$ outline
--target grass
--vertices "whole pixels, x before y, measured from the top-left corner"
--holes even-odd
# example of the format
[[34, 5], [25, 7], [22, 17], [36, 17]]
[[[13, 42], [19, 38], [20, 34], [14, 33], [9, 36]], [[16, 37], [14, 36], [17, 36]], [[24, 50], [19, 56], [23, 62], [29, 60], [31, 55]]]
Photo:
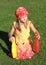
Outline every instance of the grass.
[[[43, 1], [39, 0], [0, 0], [0, 65], [46, 65], [46, 0], [41, 0]], [[9, 57], [7, 54], [9, 51], [9, 47], [10, 45], [8, 41], [8, 36], [7, 36], [13, 21], [16, 20], [15, 15], [14, 17], [14, 13], [17, 7], [18, 8], [20, 6], [22, 6], [26, 7], [29, 13], [29, 17], [28, 15], [29, 18], [33, 23], [36, 28], [40, 33], [41, 37], [40, 42], [40, 50], [39, 54], [35, 54], [32, 59], [22, 60], [15, 60]], [[33, 35], [31, 31], [32, 37]]]

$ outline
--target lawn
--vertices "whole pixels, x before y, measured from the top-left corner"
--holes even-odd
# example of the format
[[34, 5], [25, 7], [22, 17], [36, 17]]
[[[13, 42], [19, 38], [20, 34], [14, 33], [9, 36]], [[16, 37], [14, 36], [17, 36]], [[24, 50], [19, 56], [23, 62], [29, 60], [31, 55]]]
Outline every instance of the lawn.
[[[0, 0], [0, 65], [46, 65], [46, 0]], [[39, 53], [34, 55], [31, 59], [21, 60], [16, 60], [9, 57], [8, 54], [10, 48], [10, 44], [8, 40], [8, 33], [12, 24], [12, 22], [16, 20], [15, 15], [14, 17], [14, 13], [17, 7], [18, 8], [20, 6], [25, 6], [23, 7], [27, 8], [28, 12], [29, 12], [29, 16], [28, 17], [32, 22], [36, 28], [39, 32], [41, 37], [40, 42], [40, 52]], [[33, 39], [34, 35], [32, 31], [31, 31], [30, 33]]]

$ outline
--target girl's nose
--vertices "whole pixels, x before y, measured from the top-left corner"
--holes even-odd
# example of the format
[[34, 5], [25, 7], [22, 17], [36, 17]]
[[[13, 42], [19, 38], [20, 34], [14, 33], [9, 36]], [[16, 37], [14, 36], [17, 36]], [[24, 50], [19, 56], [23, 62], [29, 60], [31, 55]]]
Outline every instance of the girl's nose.
[[25, 18], [24, 21], [26, 20]]

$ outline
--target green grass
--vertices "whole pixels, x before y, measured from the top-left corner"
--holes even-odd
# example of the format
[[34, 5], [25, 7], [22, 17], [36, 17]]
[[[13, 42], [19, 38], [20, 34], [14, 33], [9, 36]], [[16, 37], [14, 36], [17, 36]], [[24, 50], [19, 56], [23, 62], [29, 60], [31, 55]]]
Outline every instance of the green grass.
[[[46, 65], [46, 0], [0, 0], [0, 65]], [[9, 50], [9, 48], [10, 44], [9, 44], [7, 35], [9, 31], [13, 21], [16, 20], [15, 15], [14, 17], [14, 13], [17, 7], [20, 7], [18, 6], [22, 6], [26, 7], [29, 13], [29, 18], [33, 23], [36, 28], [40, 33], [41, 37], [40, 42], [40, 50], [39, 54], [35, 54], [32, 59], [22, 60], [15, 60], [11, 58], [7, 55], [7, 53]], [[31, 33], [32, 35], [32, 32]]]

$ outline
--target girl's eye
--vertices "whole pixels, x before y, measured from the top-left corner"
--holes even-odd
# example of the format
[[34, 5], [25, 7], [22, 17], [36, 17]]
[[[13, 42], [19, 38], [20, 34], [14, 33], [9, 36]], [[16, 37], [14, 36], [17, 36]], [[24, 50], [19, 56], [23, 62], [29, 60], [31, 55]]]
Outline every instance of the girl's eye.
[[24, 16], [23, 18], [25, 18]]

